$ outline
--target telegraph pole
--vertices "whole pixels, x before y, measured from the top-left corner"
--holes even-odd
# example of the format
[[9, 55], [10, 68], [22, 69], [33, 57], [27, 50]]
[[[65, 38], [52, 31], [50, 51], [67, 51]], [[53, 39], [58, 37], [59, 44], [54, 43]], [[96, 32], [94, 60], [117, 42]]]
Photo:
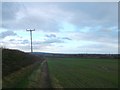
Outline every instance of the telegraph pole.
[[33, 52], [32, 43], [32, 31], [35, 31], [35, 29], [31, 30], [33, 29], [27, 29], [25, 30], [30, 32], [31, 46], [31, 54]]

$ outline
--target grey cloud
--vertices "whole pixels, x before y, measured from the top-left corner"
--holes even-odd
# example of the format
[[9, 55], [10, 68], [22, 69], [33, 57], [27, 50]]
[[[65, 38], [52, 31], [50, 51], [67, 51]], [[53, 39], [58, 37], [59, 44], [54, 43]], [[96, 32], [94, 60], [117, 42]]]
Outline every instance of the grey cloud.
[[64, 43], [64, 39], [56, 36], [55, 34], [48, 34], [44, 36], [47, 37], [43, 40], [45, 41], [33, 41], [33, 45], [38, 46], [38, 45], [41, 46], [41, 45], [46, 47], [47, 46], [52, 46], [57, 43]]
[[2, 5], [2, 17], [3, 21], [10, 20], [12, 20], [16, 18], [16, 13], [20, 10], [20, 6], [19, 3], [11, 2], [3, 2]]
[[33, 44], [37, 44], [41, 45], [42, 44], [46, 45], [50, 45], [54, 43], [64, 43], [64, 41], [60, 39], [55, 38], [53, 39], [47, 39], [43, 41], [33, 41]]
[[95, 29], [96, 28], [92, 28], [86, 32], [77, 32], [73, 34], [72, 33], [72, 38], [76, 40], [89, 41], [95, 42], [108, 43], [116, 43], [117, 45], [118, 41], [118, 32], [117, 28], [113, 30], [111, 30], [107, 29], [107, 30], [103, 28]]
[[33, 48], [37, 50], [37, 49], [44, 50], [48, 48], [49, 47], [54, 46], [55, 43], [63, 43], [63, 41], [56, 39], [46, 39], [48, 40], [40, 41], [33, 41]]
[[47, 39], [47, 40], [42, 43], [45, 43], [47, 44], [52, 43], [50, 44], [55, 43], [63, 43], [65, 42], [59, 39]]
[[[64, 3], [54, 3], [54, 6], [53, 3], [28, 3], [30, 2], [24, 3], [15, 3], [11, 2], [9, 3], [3, 3], [3, 8], [2, 12], [3, 16], [3, 26], [4, 28], [15, 29], [15, 30], [17, 29], [36, 28], [37, 30], [41, 30], [45, 32], [47, 31], [52, 32], [57, 32], [62, 28], [61, 23], [62, 22], [66, 22], [71, 23], [78, 27], [90, 26], [98, 26], [96, 25], [104, 26], [109, 27], [107, 26], [112, 26], [117, 25], [117, 19], [118, 21], [117, 14], [117, 3], [113, 3], [106, 2], [108, 3], [103, 2], [101, 3], [89, 2], [81, 3], [83, 2], [71, 3], [70, 2]], [[23, 13], [23, 17], [20, 18], [22, 19], [18, 19], [17, 20], [16, 15], [19, 11], [20, 13], [21, 17]]]
[[28, 40], [24, 40], [20, 43], [24, 44], [28, 44], [30, 42]]
[[66, 37], [61, 38], [67, 40], [71, 40], [73, 39]]
[[119, 3], [115, 2], [79, 2], [81, 3], [76, 2], [74, 3], [64, 3], [60, 5], [57, 5], [61, 8], [66, 12], [68, 12], [68, 11], [72, 13], [70, 14], [73, 14], [70, 20], [68, 21], [71, 22], [73, 24], [79, 26], [77, 27], [90, 26], [95, 26], [97, 25], [109, 27], [107, 26], [115, 26], [113, 25], [117, 26], [118, 14], [118, 10], [117, 12], [118, 7], [117, 4]]
[[12, 29], [12, 28], [15, 29], [15, 28], [20, 29], [31, 28], [35, 28], [36, 30], [40, 30], [46, 32], [55, 32], [60, 30], [58, 29], [63, 27], [59, 26], [58, 22], [55, 20], [49, 19], [45, 19], [41, 17], [37, 16], [30, 16], [32, 15], [22, 18], [24, 19], [19, 20], [19, 22], [14, 25], [14, 21], [13, 24], [13, 26], [10, 26], [12, 25], [8, 23], [5, 25], [8, 25], [4, 27], [8, 27]]
[[[51, 8], [49, 11], [50, 12], [45, 11], [41, 9], [40, 10], [40, 6], [38, 7], [34, 7], [37, 3], [34, 5], [31, 3], [27, 2], [29, 3], [17, 3], [9, 2], [7, 3], [3, 3], [2, 13], [3, 17], [3, 21], [2, 25], [4, 28], [8, 28], [14, 30], [22, 29], [31, 28], [36, 28], [37, 30], [46, 31], [44, 32], [48, 31], [52, 32], [53, 30], [53, 32], [60, 31], [58, 30], [63, 27], [60, 26], [58, 19], [57, 21], [57, 18], [53, 17], [54, 15], [54, 11], [53, 13]], [[46, 7], [42, 8], [47, 10], [50, 7]], [[32, 7], [34, 8], [30, 8], [33, 6], [30, 6], [28, 5], [31, 4], [34, 6]], [[17, 14], [21, 14], [19, 15], [17, 17]], [[21, 7], [19, 8], [17, 8], [17, 7], [18, 4], [18, 7]], [[36, 13], [33, 11], [37, 11]], [[9, 8], [11, 9], [8, 9]], [[34, 13], [31, 13], [32, 12]]]
[[15, 41], [15, 39], [11, 39], [9, 40], [10, 42]]
[[[2, 25], [2, 14], [0, 14], [0, 28]], [[2, 2], [0, 2], [0, 13], [2, 13]]]
[[[117, 20], [117, 3], [107, 3], [103, 2], [103, 3], [88, 2], [82, 3], [83, 2], [71, 3], [70, 2], [64, 3], [66, 2], [62, 3], [28, 3], [30, 2], [24, 3], [16, 3], [10, 2], [12, 3], [3, 3], [3, 11], [2, 13], [4, 17], [3, 18], [3, 23], [2, 23], [4, 28], [8, 28], [12, 30], [24, 29], [25, 30], [27, 28], [35, 28], [36, 30], [40, 30], [44, 32], [58, 32], [61, 28], [62, 30], [61, 22], [67, 22], [72, 24], [78, 27], [79, 28], [78, 31], [80, 31], [80, 28], [88, 26], [91, 27], [103, 26], [102, 27], [116, 26]], [[22, 19], [17, 19], [17, 17], [16, 15], [19, 11], [21, 16], [23, 15], [24, 16], [20, 18]], [[92, 35], [96, 34], [100, 37], [104, 35], [100, 34], [97, 34], [97, 31], [96, 33], [92, 34]], [[89, 34], [88, 32], [88, 36], [85, 37], [91, 37], [91, 35], [89, 36]], [[52, 36], [47, 36], [50, 37], [55, 37], [54, 35]], [[90, 31], [95, 31], [94, 29]], [[68, 40], [70, 40], [69, 38]], [[8, 9], [9, 8], [11, 9]]]
[[12, 31], [5, 31], [0, 33], [0, 38], [4, 38], [8, 36], [16, 36], [17, 34]]
[[46, 35], [46, 37], [51, 38], [55, 38], [57, 36], [54, 34], [49, 34], [51, 35]]
[[42, 41], [33, 41], [33, 44], [37, 45], [38, 44], [42, 44]]
[[95, 44], [96, 43], [92, 43], [88, 45], [83, 45], [78, 47], [79, 50], [80, 48], [81, 52], [94, 53], [104, 53], [104, 54], [108, 53], [112, 54], [110, 53], [117, 53], [118, 49], [115, 45], [115, 44], [110, 45], [110, 44], [97, 43]]
[[15, 44], [15, 43], [22, 44], [29, 44], [30, 43], [29, 40], [25, 39], [10, 39], [9, 41]]
[[48, 36], [48, 34], [44, 36], [48, 37], [46, 38], [44, 43], [64, 43], [66, 39], [67, 40], [73, 40], [67, 37], [57, 37], [57, 35], [53, 34], [49, 34]]

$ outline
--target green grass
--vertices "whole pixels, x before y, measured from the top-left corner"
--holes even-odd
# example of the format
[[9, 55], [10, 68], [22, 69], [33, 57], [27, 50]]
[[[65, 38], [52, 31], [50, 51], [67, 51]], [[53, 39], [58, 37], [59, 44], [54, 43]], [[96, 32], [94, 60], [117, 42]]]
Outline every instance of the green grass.
[[55, 87], [72, 88], [117, 88], [118, 86], [118, 63], [116, 59], [92, 59], [74, 58], [48, 58], [47, 61], [48, 59], [49, 70], [53, 86]]
[[32, 76], [35, 72], [35, 70], [37, 70], [40, 66], [41, 63], [40, 62], [38, 63], [39, 62], [35, 63], [34, 64], [21, 69], [22, 70], [15, 71], [17, 72], [11, 73], [11, 74], [7, 76], [2, 78], [3, 84], [2, 82], [3, 88], [26, 88], [30, 81], [29, 79], [31, 79], [31, 74]]
[[24, 88], [28, 87], [28, 84], [32, 82], [31, 79], [31, 78], [35, 77], [33, 78], [36, 79], [38, 74], [40, 76], [37, 72], [39, 67], [40, 67], [43, 60], [44, 60], [42, 56], [37, 56], [27, 53], [17, 50], [7, 49], [2, 49], [2, 88]]

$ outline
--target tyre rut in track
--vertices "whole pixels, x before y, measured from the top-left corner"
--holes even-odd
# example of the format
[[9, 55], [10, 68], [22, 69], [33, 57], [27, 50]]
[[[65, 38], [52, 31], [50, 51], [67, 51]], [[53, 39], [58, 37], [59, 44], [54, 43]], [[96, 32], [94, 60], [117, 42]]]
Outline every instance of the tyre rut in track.
[[45, 60], [44, 59], [43, 64], [41, 68], [41, 77], [40, 84], [40, 88], [52, 88], [51, 81], [50, 79], [48, 65], [47, 60]]

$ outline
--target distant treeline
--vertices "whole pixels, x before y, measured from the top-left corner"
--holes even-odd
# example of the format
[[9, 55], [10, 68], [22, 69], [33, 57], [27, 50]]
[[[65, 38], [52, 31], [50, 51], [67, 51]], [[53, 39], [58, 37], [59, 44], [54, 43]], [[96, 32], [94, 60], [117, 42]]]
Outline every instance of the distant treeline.
[[117, 58], [115, 59], [119, 58], [119, 55], [117, 54], [54, 54], [50, 56], [59, 57], [73, 57], [86, 58]]
[[71, 57], [72, 59], [72, 57], [85, 58], [116, 58], [114, 59], [120, 58], [120, 55], [118, 54], [62, 54], [48, 53], [41, 53], [37, 52], [36, 54], [36, 52], [33, 54], [42, 55], [46, 57]]

